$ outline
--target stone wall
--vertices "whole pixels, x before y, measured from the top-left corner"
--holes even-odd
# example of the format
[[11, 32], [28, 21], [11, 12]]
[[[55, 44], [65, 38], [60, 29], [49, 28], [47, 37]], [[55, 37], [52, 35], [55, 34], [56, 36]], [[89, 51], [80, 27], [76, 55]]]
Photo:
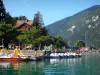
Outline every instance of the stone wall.
[[[26, 56], [36, 57], [43, 56], [43, 52], [40, 50], [36, 51], [32, 50], [21, 50], [22, 53]], [[11, 53], [14, 53], [14, 50], [10, 50]]]

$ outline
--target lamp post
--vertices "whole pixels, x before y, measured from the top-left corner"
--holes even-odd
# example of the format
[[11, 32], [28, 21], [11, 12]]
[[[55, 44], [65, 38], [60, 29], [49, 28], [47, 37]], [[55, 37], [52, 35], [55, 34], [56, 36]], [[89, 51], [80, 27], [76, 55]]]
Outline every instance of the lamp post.
[[86, 33], [85, 36], [85, 47], [87, 47], [87, 42]]
[[88, 32], [89, 31], [85, 32], [85, 47], [89, 46], [88, 45], [87, 40], [87, 36]]

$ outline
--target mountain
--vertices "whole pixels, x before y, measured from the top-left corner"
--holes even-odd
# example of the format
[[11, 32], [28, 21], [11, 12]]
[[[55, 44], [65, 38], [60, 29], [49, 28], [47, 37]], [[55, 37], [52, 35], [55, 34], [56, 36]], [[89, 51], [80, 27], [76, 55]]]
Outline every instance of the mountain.
[[58, 36], [58, 35], [62, 36], [65, 41], [68, 42], [68, 40], [70, 40], [74, 43], [73, 44], [78, 40], [81, 40], [86, 41], [88, 46], [96, 46], [94, 47], [99, 48], [100, 46], [100, 5], [97, 5], [93, 6], [78, 13], [72, 16], [64, 18], [64, 19], [58, 21], [47, 26], [46, 27], [49, 32], [50, 35], [54, 36]]

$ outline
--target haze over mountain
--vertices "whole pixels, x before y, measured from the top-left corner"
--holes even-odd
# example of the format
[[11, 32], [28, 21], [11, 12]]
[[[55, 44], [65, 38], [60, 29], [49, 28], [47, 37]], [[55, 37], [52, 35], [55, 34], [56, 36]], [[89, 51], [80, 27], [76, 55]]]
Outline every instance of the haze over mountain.
[[94, 46], [98, 48], [100, 47], [100, 5], [96, 5], [94, 6], [93, 6], [78, 13], [72, 16], [64, 18], [64, 19], [58, 21], [47, 26], [46, 27], [49, 32], [50, 35], [56, 36], [61, 35], [66, 42], [68, 42], [68, 40], [71, 40], [74, 44], [77, 40], [81, 40], [85, 41], [85, 40], [87, 41], [87, 45], [90, 46]]

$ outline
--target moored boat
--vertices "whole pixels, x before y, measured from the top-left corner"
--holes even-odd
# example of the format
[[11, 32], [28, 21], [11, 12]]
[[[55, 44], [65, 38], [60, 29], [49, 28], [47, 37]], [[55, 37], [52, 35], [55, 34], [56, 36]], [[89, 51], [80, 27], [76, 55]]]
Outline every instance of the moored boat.
[[15, 62], [19, 61], [17, 62], [21, 61], [24, 61], [26, 59], [20, 58], [0, 58], [0, 62], [3, 61], [12, 62], [10, 61]]
[[64, 58], [77, 58], [82, 56], [82, 53], [69, 52], [65, 53], [50, 53], [48, 56], [44, 56], [44, 58], [46, 58], [49, 59], [47, 58], [51, 59]]
[[25, 56], [21, 53], [20, 49], [16, 49], [15, 48], [14, 53], [10, 53], [10, 51], [5, 48], [4, 47], [1, 51], [0, 49], [0, 62], [3, 61], [8, 61], [6, 62], [14, 61], [12, 62], [21, 61], [23, 61], [28, 58], [24, 57], [22, 56]]
[[50, 56], [50, 58], [60, 58], [58, 54], [59, 53], [51, 53]]

